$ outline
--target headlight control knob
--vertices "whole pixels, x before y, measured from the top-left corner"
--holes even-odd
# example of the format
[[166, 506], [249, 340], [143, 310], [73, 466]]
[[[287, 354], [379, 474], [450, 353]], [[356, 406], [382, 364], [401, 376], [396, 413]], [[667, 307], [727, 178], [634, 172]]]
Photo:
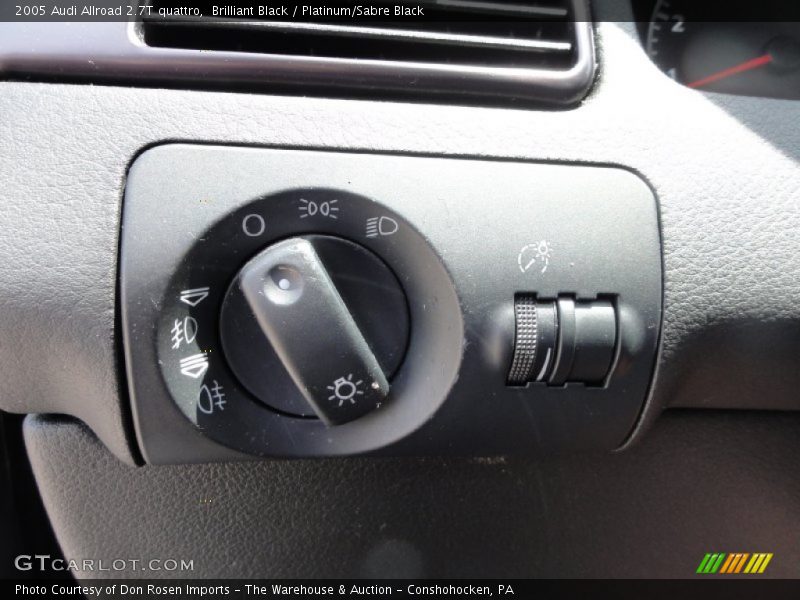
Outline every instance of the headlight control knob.
[[338, 425], [354, 420], [381, 406], [389, 397], [391, 376], [400, 364], [408, 341], [409, 323], [406, 300], [397, 278], [381, 259], [363, 247], [343, 239], [330, 236], [312, 235], [287, 239], [270, 246], [248, 261], [235, 277], [223, 302], [221, 328], [223, 350], [232, 370], [249, 391], [272, 408], [297, 416], [317, 416], [328, 425]]

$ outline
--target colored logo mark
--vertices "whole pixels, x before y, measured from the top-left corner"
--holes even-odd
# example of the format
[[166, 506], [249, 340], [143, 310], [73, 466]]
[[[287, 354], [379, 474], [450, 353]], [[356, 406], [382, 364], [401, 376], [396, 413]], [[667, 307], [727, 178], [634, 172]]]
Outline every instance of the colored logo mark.
[[762, 574], [765, 570], [773, 557], [773, 553], [706, 553], [697, 569], [696, 573], [701, 574]]

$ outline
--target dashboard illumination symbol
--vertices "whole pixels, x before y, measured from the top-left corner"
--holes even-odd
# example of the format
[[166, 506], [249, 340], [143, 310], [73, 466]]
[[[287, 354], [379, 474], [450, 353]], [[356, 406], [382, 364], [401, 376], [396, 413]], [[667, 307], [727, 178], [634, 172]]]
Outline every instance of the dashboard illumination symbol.
[[526, 273], [535, 267], [543, 274], [547, 269], [552, 256], [552, 246], [546, 239], [539, 242], [523, 246], [518, 255], [517, 260], [518, 267], [522, 273]]

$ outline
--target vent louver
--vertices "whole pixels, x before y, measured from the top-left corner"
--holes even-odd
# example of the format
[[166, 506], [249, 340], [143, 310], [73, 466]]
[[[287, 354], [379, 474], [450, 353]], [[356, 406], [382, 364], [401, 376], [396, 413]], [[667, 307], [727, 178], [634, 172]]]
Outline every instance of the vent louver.
[[413, 3], [424, 9], [425, 19], [383, 20], [348, 19], [333, 15], [313, 20], [271, 20], [267, 17], [201, 17], [171, 16], [168, 0], [152, 0], [151, 16], [142, 18], [140, 34], [146, 46], [183, 58], [182, 66], [176, 65], [176, 75], [185, 80], [196, 79], [267, 87], [304, 85], [310, 88], [409, 94], [421, 99], [431, 94], [514, 99], [569, 105], [581, 100], [591, 83], [595, 66], [591, 26], [584, 0], [537, 0], [533, 2], [482, 0], [432, 0]]

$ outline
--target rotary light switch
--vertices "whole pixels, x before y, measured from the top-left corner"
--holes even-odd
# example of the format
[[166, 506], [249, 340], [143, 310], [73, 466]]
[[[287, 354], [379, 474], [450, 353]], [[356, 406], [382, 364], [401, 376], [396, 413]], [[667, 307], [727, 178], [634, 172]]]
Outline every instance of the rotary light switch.
[[[407, 316], [404, 297], [394, 276], [385, 264], [364, 248], [343, 239], [326, 236], [293, 237], [272, 245], [255, 256], [240, 270], [229, 290], [223, 306], [222, 331], [226, 357], [242, 382], [264, 402], [281, 410], [307, 416], [311, 411], [329, 426], [342, 424], [363, 416], [387, 401], [390, 393], [389, 376], [399, 363], [407, 338]], [[287, 373], [311, 410], [282, 405], [281, 392], [270, 393], [270, 383], [280, 379], [281, 372]], [[405, 327], [378, 328], [376, 322], [405, 321]], [[277, 360], [250, 360], [270, 348]]]

